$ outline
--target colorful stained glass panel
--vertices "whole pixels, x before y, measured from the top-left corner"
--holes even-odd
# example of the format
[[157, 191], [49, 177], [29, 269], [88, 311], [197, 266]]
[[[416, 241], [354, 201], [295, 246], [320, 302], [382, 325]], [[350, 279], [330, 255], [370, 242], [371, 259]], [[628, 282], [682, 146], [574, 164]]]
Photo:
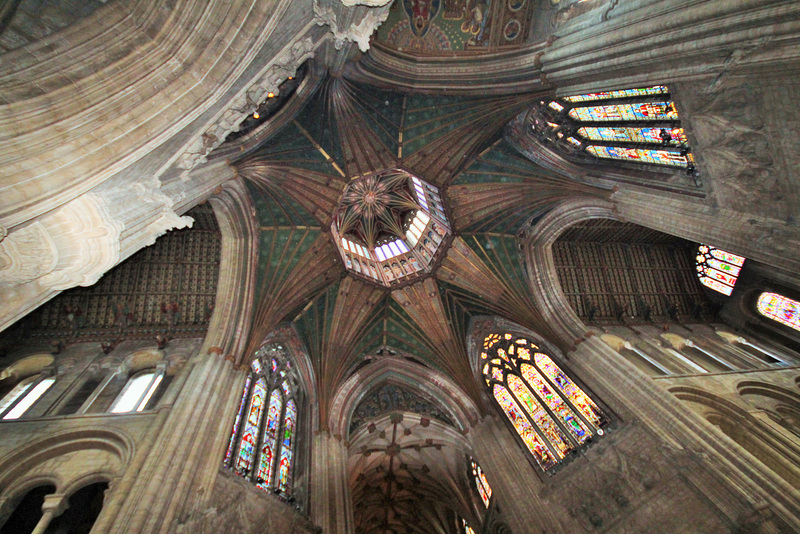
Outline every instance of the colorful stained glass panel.
[[662, 85], [652, 86], [652, 87], [617, 90], [570, 96], [564, 99], [570, 102], [578, 102], [598, 100], [643, 96], [666, 94], [669, 92], [667, 87]]
[[675, 151], [656, 149], [648, 149], [621, 147], [615, 147], [599, 145], [590, 145], [586, 147], [586, 151], [598, 157], [606, 159], [624, 160], [629, 161], [681, 167], [687, 167], [689, 163], [688, 157], [680, 155], [679, 151]]
[[[576, 441], [581, 445], [591, 436], [591, 432], [586, 426], [574, 413], [557, 393], [553, 391], [536, 369], [531, 364], [522, 364], [521, 369], [522, 375], [541, 400], [544, 402], [568, 430]], [[509, 385], [511, 382], [509, 375]]]
[[643, 143], [649, 143], [661, 145], [665, 144], [662, 134], [663, 129], [667, 135], [668, 140], [666, 144], [673, 146], [678, 146], [688, 141], [683, 128], [678, 127], [672, 128], [648, 127], [630, 127], [609, 126], [605, 127], [582, 127], [577, 131], [583, 138], [596, 141], [628, 142]]
[[249, 374], [246, 379], [240, 406], [236, 416], [229, 444], [224, 461], [225, 466], [229, 464], [232, 455], [235, 442], [235, 439], [240, 423], [247, 401], [251, 381], [251, 377]]
[[277, 445], [278, 429], [283, 401], [279, 389], [274, 389], [270, 397], [270, 401], [265, 425], [261, 443], [261, 453], [257, 478], [264, 480], [257, 485], [265, 489], [271, 485], [276, 446]]
[[253, 460], [264, 403], [266, 395], [266, 383], [262, 377], [254, 385], [247, 419], [243, 430], [239, 448], [238, 458], [236, 467], [249, 470]]
[[518, 376], [509, 374], [507, 378], [509, 387], [531, 418], [531, 419], [547, 438], [550, 443], [557, 452], [560, 458], [563, 458], [567, 452], [573, 448], [569, 441], [543, 407], [536, 401], [534, 396], [528, 388]]
[[745, 258], [716, 248], [708, 245], [701, 244], [698, 248], [698, 253], [696, 257], [696, 267], [701, 283], [710, 288], [725, 295], [730, 295], [741, 271]]
[[535, 431], [519, 406], [505, 387], [495, 383], [493, 390], [494, 396], [537, 463], [544, 471], [557, 464], [557, 459], [554, 455], [544, 443]]
[[757, 309], [762, 315], [779, 322], [796, 330], [800, 331], [800, 302], [788, 298], [777, 293], [765, 292], [760, 295], [757, 302]]
[[283, 437], [281, 443], [281, 450], [280, 461], [278, 466], [277, 487], [281, 493], [286, 493], [289, 487], [291, 476], [291, 472], [293, 453], [293, 443], [297, 412], [294, 400], [289, 400], [286, 405], [286, 410], [284, 418], [283, 433]]
[[602, 122], [613, 121], [670, 120], [678, 120], [678, 115], [673, 103], [668, 102], [653, 102], [631, 103], [583, 107], [577, 107], [570, 110], [568, 114], [571, 118], [580, 121], [598, 121]]
[[597, 406], [579, 387], [574, 384], [548, 356], [542, 353], [535, 353], [534, 360], [537, 366], [547, 378], [559, 388], [576, 408], [582, 413], [587, 420], [598, 429], [605, 417]]

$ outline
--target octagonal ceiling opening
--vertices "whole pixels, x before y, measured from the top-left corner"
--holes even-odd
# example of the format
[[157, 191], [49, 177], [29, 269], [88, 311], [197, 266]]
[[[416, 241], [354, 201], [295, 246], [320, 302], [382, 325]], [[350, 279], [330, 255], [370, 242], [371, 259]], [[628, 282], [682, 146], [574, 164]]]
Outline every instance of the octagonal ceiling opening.
[[355, 276], [385, 287], [393, 287], [424, 276], [432, 271], [448, 242], [451, 230], [438, 188], [402, 169], [389, 169], [354, 179], [346, 186], [333, 217], [331, 231], [346, 269]]

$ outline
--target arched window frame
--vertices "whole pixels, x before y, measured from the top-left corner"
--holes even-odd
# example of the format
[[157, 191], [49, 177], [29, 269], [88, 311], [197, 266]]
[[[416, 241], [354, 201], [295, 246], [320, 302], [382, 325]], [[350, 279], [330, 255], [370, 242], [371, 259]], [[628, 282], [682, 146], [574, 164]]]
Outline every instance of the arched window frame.
[[0, 421], [6, 421], [19, 419], [35, 405], [39, 402], [44, 395], [52, 386], [56, 381], [56, 375], [55, 368], [51, 367], [47, 367], [38, 374], [26, 377], [18, 381], [10, 391], [0, 399]]
[[[141, 412], [145, 410], [150, 400], [157, 392], [165, 376], [165, 364], [161, 364], [154, 368], [143, 369], [129, 376], [125, 385], [119, 394], [114, 400], [108, 410], [109, 413], [119, 414]], [[134, 400], [131, 396], [132, 388], [142, 377], [150, 375], [150, 378]], [[123, 410], [120, 404], [123, 400], [127, 400], [131, 404], [131, 408]]]
[[775, 322], [775, 323], [791, 329], [796, 332], [800, 332], [800, 302], [784, 295], [773, 291], [764, 291], [759, 294], [756, 301], [756, 310], [760, 316]]
[[[681, 125], [678, 112], [668, 87], [659, 84], [656, 86], [609, 91], [562, 97], [549, 101], [541, 101], [530, 110], [526, 123], [533, 134], [568, 157], [582, 163], [631, 164], [640, 168], [682, 171], [692, 176], [695, 171], [695, 162], [685, 133]], [[596, 113], [587, 108], [598, 108]]]
[[[574, 452], [587, 446], [595, 438], [603, 435], [611, 419], [598, 403], [574, 377], [566, 373], [547, 350], [541, 348], [527, 335], [508, 332], [492, 332], [485, 336], [478, 361], [479, 371], [497, 408], [501, 411], [530, 455], [531, 460], [541, 471], [552, 473], [554, 468], [564, 462]], [[514, 345], [517, 354], [520, 340], [526, 342], [531, 357], [516, 356], [503, 361], [496, 349]], [[527, 399], [530, 412], [514, 391], [514, 386], [508, 381], [511, 376], [516, 377], [515, 382], [525, 384], [530, 394]], [[495, 386], [500, 386], [517, 405], [508, 411], [499, 401]], [[545, 387], [552, 395], [544, 394], [551, 402], [556, 403], [555, 408], [537, 393], [536, 385], [531, 383], [527, 376], [538, 376], [539, 387]], [[541, 354], [549, 369], [557, 370], [562, 385], [557, 384], [535, 359]], [[582, 407], [572, 401], [565, 388], [571, 388], [582, 396]], [[525, 374], [522, 365], [531, 365], [531, 371]], [[560, 409], [565, 404], [568, 410]]]
[[[265, 491], [272, 491], [287, 499], [292, 494], [294, 467], [294, 457], [297, 446], [298, 419], [302, 393], [299, 387], [295, 368], [282, 346], [264, 346], [257, 351], [246, 380], [223, 464]], [[248, 421], [254, 397], [258, 391], [258, 387], [263, 387], [264, 399], [255, 425]], [[242, 444], [246, 433], [254, 430], [257, 437], [253, 445], [251, 458], [242, 458]], [[275, 396], [280, 397], [280, 409], [271, 410]]]

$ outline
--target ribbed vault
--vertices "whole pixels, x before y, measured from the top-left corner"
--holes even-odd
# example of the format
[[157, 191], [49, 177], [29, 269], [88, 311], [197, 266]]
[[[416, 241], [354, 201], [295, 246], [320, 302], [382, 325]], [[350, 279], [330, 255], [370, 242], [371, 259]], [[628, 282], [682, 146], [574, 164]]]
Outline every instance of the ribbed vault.
[[[252, 348], [281, 321], [293, 322], [310, 355], [319, 388], [320, 426], [326, 428], [333, 394], [367, 355], [391, 349], [408, 354], [425, 366], [448, 375], [461, 390], [479, 406], [479, 389], [470, 370], [465, 340], [468, 322], [475, 315], [498, 315], [540, 333], [567, 347], [573, 340], [557, 340], [534, 305], [528, 272], [520, 256], [518, 234], [531, 219], [567, 197], [605, 198], [608, 192], [556, 175], [525, 158], [502, 138], [505, 125], [538, 98], [536, 94], [452, 96], [393, 92], [340, 78], [329, 78], [296, 118], [266, 144], [234, 162], [241, 176], [249, 182], [261, 228], [260, 250], [261, 278], [256, 301]], [[331, 226], [350, 183], [389, 169], [403, 169], [436, 187], [454, 233], [447, 250], [433, 258], [428, 276], [418, 279], [409, 278], [380, 287], [346, 271], [332, 241]]]

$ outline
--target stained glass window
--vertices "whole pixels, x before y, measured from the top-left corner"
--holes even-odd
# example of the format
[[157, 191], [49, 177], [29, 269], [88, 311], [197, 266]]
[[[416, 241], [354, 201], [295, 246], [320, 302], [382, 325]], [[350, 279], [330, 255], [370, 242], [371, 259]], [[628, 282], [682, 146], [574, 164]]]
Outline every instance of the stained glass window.
[[577, 102], [612, 99], [618, 98], [637, 97], [653, 95], [666, 94], [669, 92], [666, 86], [661, 85], [651, 87], [643, 88], [627, 89], [604, 92], [591, 93], [566, 97], [565, 99], [570, 102]]
[[468, 524], [465, 519], [462, 518], [462, 524], [464, 529], [464, 533], [467, 534], [475, 534], [475, 532]]
[[266, 490], [276, 489], [281, 496], [287, 497], [291, 492], [291, 477], [298, 412], [297, 405], [296, 378], [286, 351], [281, 344], [261, 347], [257, 352], [249, 374], [245, 381], [242, 397], [234, 423], [224, 465], [232, 468], [240, 475], [254, 482], [257, 487]]
[[569, 112], [569, 116], [574, 119], [580, 121], [604, 122], [613, 121], [643, 121], [666, 120], [678, 120], [678, 115], [674, 105], [671, 101], [663, 101], [659, 102], [642, 102], [581, 107], [572, 108]]
[[686, 167], [689, 161], [686, 156], [682, 156], [679, 151], [674, 151], [659, 149], [649, 149], [595, 145], [590, 145], [585, 149], [590, 153], [601, 158], [623, 160], [629, 160], [657, 164], [682, 167]]
[[481, 499], [487, 508], [489, 507], [490, 501], [492, 494], [492, 490], [487, 480], [485, 475], [480, 467], [474, 459], [470, 459], [470, 463], [476, 486], [480, 495]]
[[757, 301], [757, 309], [760, 314], [796, 330], [800, 331], [800, 302], [788, 298], [780, 294], [769, 292], [765, 292], [760, 295]]
[[712, 246], [701, 244], [698, 249], [696, 260], [697, 272], [702, 284], [727, 296], [731, 294], [742, 268], [745, 258], [716, 248]]
[[483, 367], [484, 378], [491, 389], [493, 395], [539, 466], [544, 470], [550, 469], [564, 459], [568, 454], [586, 443], [594, 436], [603, 435], [603, 426], [609, 421], [595, 402], [560, 369], [550, 357], [540, 351], [539, 347], [526, 339], [509, 335], [491, 334], [485, 338], [483, 347], [489, 360]]
[[688, 143], [688, 138], [680, 123], [678, 112], [666, 86], [627, 89], [570, 96], [535, 107], [530, 115], [531, 129], [537, 135], [553, 142], [568, 155], [584, 154], [594, 158], [598, 158], [681, 168], [693, 172], [695, 162]]

